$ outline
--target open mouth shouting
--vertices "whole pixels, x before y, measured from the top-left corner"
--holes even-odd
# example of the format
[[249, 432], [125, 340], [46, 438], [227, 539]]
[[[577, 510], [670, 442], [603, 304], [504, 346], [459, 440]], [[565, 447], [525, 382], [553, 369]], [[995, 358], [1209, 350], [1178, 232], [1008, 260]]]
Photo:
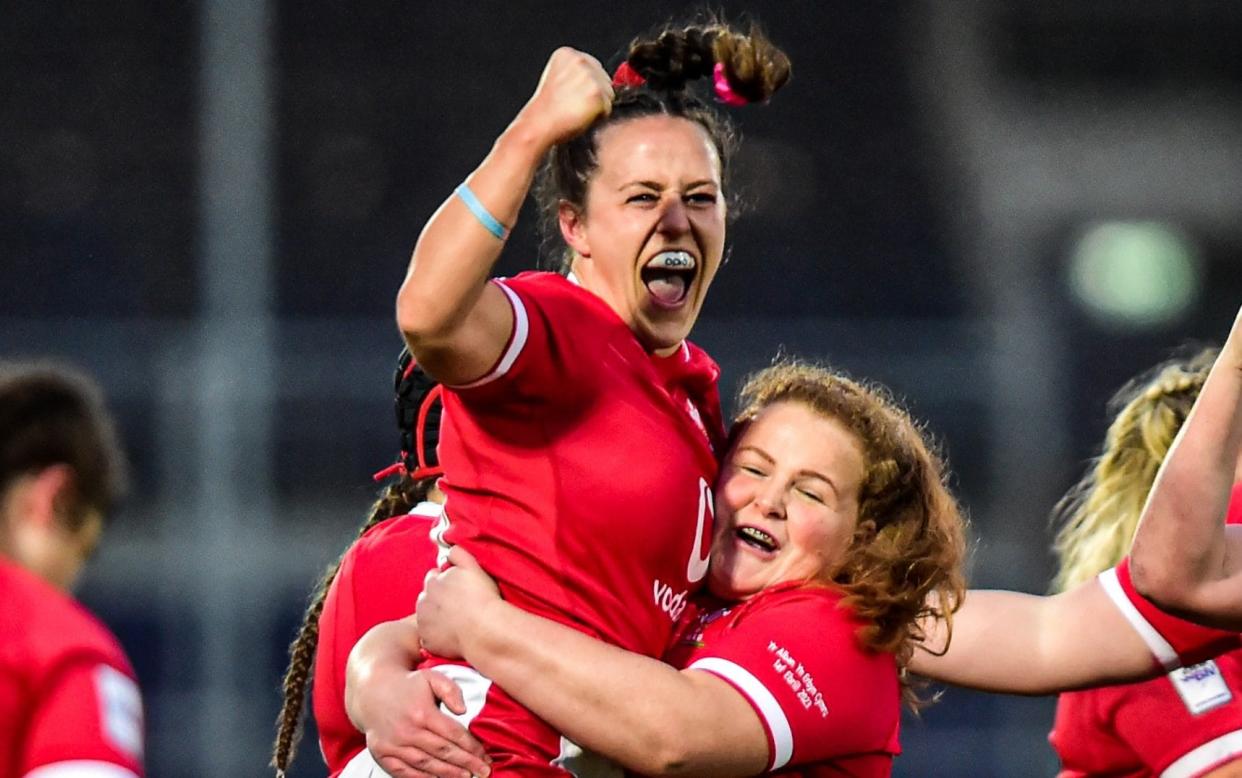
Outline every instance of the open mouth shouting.
[[773, 555], [779, 550], [780, 544], [772, 535], [756, 527], [750, 526], [740, 526], [733, 532], [742, 543], [767, 555]]
[[688, 299], [690, 289], [698, 270], [698, 264], [695, 256], [684, 250], [661, 251], [644, 265], [640, 273], [642, 281], [656, 305], [666, 309], [677, 309]]

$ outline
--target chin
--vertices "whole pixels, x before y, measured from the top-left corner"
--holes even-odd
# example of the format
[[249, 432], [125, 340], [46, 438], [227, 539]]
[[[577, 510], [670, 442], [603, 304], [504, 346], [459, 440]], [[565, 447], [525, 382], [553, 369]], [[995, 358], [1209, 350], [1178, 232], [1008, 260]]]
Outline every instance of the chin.
[[646, 351], [651, 353], [664, 352], [668, 352], [676, 348], [685, 338], [672, 338], [665, 335], [659, 335], [648, 332], [639, 333], [639, 339]]

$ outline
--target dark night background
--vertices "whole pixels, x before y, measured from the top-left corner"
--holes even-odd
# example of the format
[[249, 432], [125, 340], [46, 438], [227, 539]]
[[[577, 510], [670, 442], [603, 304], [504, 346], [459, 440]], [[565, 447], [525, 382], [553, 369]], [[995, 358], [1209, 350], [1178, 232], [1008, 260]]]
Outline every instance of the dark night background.
[[[112, 399], [134, 467], [134, 489], [78, 592], [119, 634], [136, 665], [147, 699], [151, 776], [264, 775], [286, 653], [314, 579], [350, 539], [376, 491], [368, 476], [394, 458], [390, 373], [401, 342], [391, 319], [395, 294], [421, 223], [476, 163], [533, 89], [548, 53], [561, 44], [585, 49], [613, 67], [629, 37], [699, 7], [651, 0], [440, 3], [248, 0], [19, 2], [6, 5], [0, 35], [0, 358], [58, 357], [94, 372]], [[944, 445], [974, 525], [973, 584], [1044, 592], [1051, 574], [1049, 512], [1103, 439], [1109, 395], [1187, 340], [1218, 341], [1242, 301], [1242, 57], [1242, 6], [1226, 2], [787, 2], [720, 3], [730, 17], [752, 13], [792, 57], [795, 78], [770, 104], [733, 112], [746, 139], [736, 172], [748, 209], [730, 230], [731, 260], [719, 275], [694, 337], [725, 367], [724, 393], [780, 350], [820, 358], [892, 386]], [[1054, 701], [953, 692], [905, 728], [897, 775], [1030, 776], [1053, 774], [1057, 763], [1045, 741]], [[497, 271], [505, 275], [534, 265], [539, 243], [526, 213]], [[310, 729], [294, 774], [322, 774]]]

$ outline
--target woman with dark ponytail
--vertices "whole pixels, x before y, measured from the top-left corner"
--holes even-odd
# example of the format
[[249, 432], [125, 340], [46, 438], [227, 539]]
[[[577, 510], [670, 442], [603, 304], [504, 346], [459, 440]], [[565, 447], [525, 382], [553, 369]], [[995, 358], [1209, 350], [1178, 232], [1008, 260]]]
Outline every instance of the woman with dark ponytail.
[[[324, 575], [315, 590], [298, 635], [290, 649], [290, 663], [283, 682], [284, 698], [271, 763], [282, 776], [292, 763], [301, 734], [307, 687], [314, 672], [313, 709], [320, 739], [320, 748], [332, 775], [337, 775], [351, 759], [366, 747], [365, 738], [350, 722], [344, 708], [344, 668], [350, 649], [371, 626], [409, 614], [423, 584], [422, 574], [405, 575], [411, 569], [425, 571], [435, 565], [436, 549], [427, 536], [442, 512], [443, 496], [435, 485], [442, 472], [436, 452], [441, 416], [440, 389], [414, 363], [408, 351], [402, 351], [395, 377], [396, 413], [402, 441], [400, 461], [376, 474], [376, 480], [392, 479], [373, 506], [355, 541]], [[452, 695], [447, 687], [439, 691]]]
[[[534, 93], [484, 159], [429, 220], [419, 237], [397, 300], [397, 322], [415, 359], [443, 384], [446, 425], [440, 446], [448, 508], [443, 541], [473, 553], [513, 604], [639, 654], [658, 657], [670, 641], [685, 602], [705, 580], [712, 517], [711, 492], [724, 433], [715, 362], [687, 340], [724, 255], [730, 161], [737, 140], [730, 123], [701, 91], [728, 106], [765, 101], [788, 80], [789, 58], [757, 31], [710, 24], [674, 29], [632, 44], [625, 63], [612, 78], [591, 55], [565, 47], [552, 53]], [[560, 735], [468, 666], [451, 662], [440, 668], [464, 689], [470, 731], [486, 744], [497, 773], [562, 776], [573, 769], [573, 750]], [[533, 272], [502, 280], [487, 279], [537, 174], [540, 211], [567, 246], [558, 273]], [[357, 723], [368, 724], [365, 694], [351, 711]], [[376, 767], [360, 763], [358, 775]]]

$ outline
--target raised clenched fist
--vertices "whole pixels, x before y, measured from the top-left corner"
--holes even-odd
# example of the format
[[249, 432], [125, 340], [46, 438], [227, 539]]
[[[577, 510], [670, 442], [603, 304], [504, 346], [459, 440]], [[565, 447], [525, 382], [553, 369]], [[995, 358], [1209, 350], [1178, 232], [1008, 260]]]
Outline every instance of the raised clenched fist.
[[597, 59], [586, 53], [567, 47], [562, 47], [553, 52], [546, 65], [534, 94], [523, 108], [519, 118], [530, 123], [550, 146], [567, 140], [583, 132], [600, 116], [610, 112], [614, 93], [610, 78]]

